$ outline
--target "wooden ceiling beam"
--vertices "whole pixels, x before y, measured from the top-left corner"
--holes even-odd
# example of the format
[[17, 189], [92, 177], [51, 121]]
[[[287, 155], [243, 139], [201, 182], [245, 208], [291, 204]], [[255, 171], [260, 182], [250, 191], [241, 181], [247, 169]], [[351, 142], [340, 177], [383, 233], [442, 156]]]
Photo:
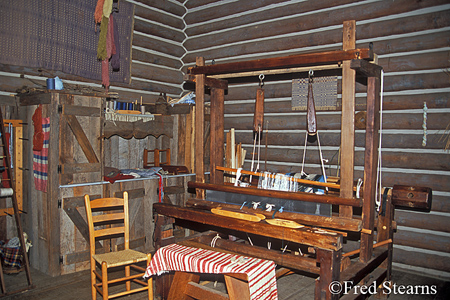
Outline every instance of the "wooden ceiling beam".
[[369, 48], [364, 48], [360, 49], [342, 50], [317, 53], [312, 53], [302, 54], [280, 57], [262, 59], [247, 61], [218, 64], [203, 66], [196, 66], [188, 68], [188, 74], [197, 75], [201, 74], [208, 75], [214, 75], [232, 73], [252, 71], [286, 68], [299, 67], [304, 66], [337, 64], [344, 61], [356, 59], [373, 60], [373, 51]]

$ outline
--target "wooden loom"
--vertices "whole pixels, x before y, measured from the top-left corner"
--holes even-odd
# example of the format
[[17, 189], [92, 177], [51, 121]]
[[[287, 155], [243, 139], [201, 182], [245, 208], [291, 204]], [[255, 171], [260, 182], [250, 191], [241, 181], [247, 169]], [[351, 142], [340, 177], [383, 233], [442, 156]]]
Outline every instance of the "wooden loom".
[[[154, 204], [155, 216], [155, 240], [157, 248], [175, 242], [191, 246], [208, 249], [214, 235], [209, 232], [182, 240], [164, 235], [163, 229], [173, 222], [198, 230], [202, 228], [228, 232], [252, 234], [294, 245], [302, 245], [311, 249], [309, 254], [302, 255], [238, 243], [223, 239], [215, 240], [215, 251], [222, 251], [274, 260], [277, 265], [284, 267], [277, 272], [281, 276], [291, 271], [305, 271], [319, 276], [316, 280], [315, 299], [334, 299], [359, 295], [343, 295], [343, 291], [333, 293], [330, 285], [333, 281], [358, 283], [362, 281], [367, 286], [375, 282], [377, 286], [391, 278], [393, 232], [395, 228], [394, 215], [394, 206], [424, 207], [429, 209], [431, 205], [431, 190], [399, 187], [393, 190], [385, 189], [384, 200], [377, 219], [375, 206], [377, 162], [378, 158], [380, 89], [381, 67], [371, 62], [374, 56], [370, 48], [355, 49], [355, 21], [346, 21], [344, 25], [343, 50], [289, 56], [206, 66], [203, 58], [197, 58], [197, 65], [189, 70], [188, 79], [196, 83], [196, 154], [198, 158], [195, 164], [196, 182], [190, 182], [188, 187], [196, 189], [196, 198], [188, 201], [186, 207], [175, 206], [161, 203]], [[224, 185], [223, 172], [216, 169], [223, 169], [223, 147], [216, 147], [224, 143], [224, 91], [228, 88], [227, 73], [233, 78], [237, 74], [285, 71], [324, 67], [328, 69], [330, 65], [342, 68], [341, 174], [338, 195], [320, 195], [248, 188]], [[205, 199], [205, 190], [211, 190], [311, 202], [339, 205], [339, 215], [330, 217], [288, 212], [275, 213], [278, 218], [294, 221], [305, 226], [294, 228], [271, 225], [264, 221], [256, 222], [237, 220], [230, 221], [229, 217], [212, 214], [210, 210], [218, 207], [236, 209], [236, 205], [217, 203]], [[366, 138], [364, 168], [364, 187], [361, 198], [354, 197], [354, 143], [355, 87], [356, 79], [367, 86]], [[211, 88], [211, 124], [210, 183], [205, 182], [203, 158], [204, 104], [205, 87]], [[348, 233], [359, 234], [359, 250], [347, 254], [343, 253], [344, 239]], [[170, 277], [157, 278], [157, 294], [164, 297], [168, 292]], [[362, 216], [356, 218], [353, 214], [353, 208], [362, 208]], [[274, 213], [257, 211], [267, 218], [274, 218]], [[251, 213], [253, 209], [240, 207], [243, 211]], [[358, 259], [350, 261], [351, 255], [359, 255]], [[174, 288], [183, 288], [174, 284]]]

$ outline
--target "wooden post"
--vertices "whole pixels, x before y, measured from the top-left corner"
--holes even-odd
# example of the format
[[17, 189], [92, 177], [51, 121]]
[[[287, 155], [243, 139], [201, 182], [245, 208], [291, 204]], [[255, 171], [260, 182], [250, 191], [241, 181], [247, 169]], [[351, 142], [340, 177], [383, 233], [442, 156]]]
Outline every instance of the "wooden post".
[[[394, 216], [394, 206], [392, 202], [392, 189], [389, 189], [386, 194], [386, 198], [382, 202], [382, 206], [378, 215], [377, 234], [377, 243], [387, 240], [391, 239], [393, 241], [394, 232], [393, 224]], [[385, 268], [386, 268], [386, 281], [391, 280], [391, 276], [393, 252], [393, 242], [392, 243], [387, 244], [388, 252], [388, 256], [386, 260], [379, 266]]]
[[224, 89], [212, 88], [211, 91], [211, 104], [210, 113], [211, 117], [210, 124], [210, 182], [216, 184], [223, 184], [223, 172], [217, 172], [216, 169], [217, 166], [223, 166], [224, 152]]
[[[341, 156], [340, 161], [342, 162], [341, 169], [341, 184], [340, 197], [345, 198], [353, 198], [354, 166], [354, 155], [355, 133], [355, 127], [354, 123], [355, 115], [355, 71], [350, 68], [350, 61], [347, 60], [343, 62], [342, 71], [342, 106], [341, 129]], [[356, 44], [356, 24], [354, 20], [350, 21], [345, 21], [343, 27], [343, 50], [354, 49]], [[348, 206], [340, 206], [339, 211], [339, 216], [344, 217], [351, 218], [353, 213], [352, 207]]]
[[[380, 97], [380, 78], [376, 77], [368, 77], [367, 98], [366, 133], [365, 156], [364, 174], [363, 209], [363, 229], [368, 229], [373, 232], [374, 225], [375, 203], [377, 169], [378, 155], [379, 134], [378, 131], [380, 119], [379, 115]], [[365, 263], [371, 259], [373, 250], [373, 234], [361, 233], [361, 251], [360, 260]]]
[[340, 276], [340, 267], [342, 252], [342, 248], [336, 251], [317, 248], [317, 261], [320, 265], [320, 277], [316, 279], [315, 286], [315, 299], [339, 299], [339, 290], [335, 290], [333, 287], [333, 282], [339, 282]]
[[[196, 182], [205, 182], [204, 167], [204, 103], [205, 91], [204, 93], [205, 85], [205, 74], [195, 75], [196, 83], [196, 98], [195, 121], [195, 164]], [[197, 189], [196, 194], [197, 198], [201, 199], [205, 199], [205, 191], [203, 190]], [[197, 66], [205, 66], [205, 61], [203, 57], [197, 57], [196, 62]]]

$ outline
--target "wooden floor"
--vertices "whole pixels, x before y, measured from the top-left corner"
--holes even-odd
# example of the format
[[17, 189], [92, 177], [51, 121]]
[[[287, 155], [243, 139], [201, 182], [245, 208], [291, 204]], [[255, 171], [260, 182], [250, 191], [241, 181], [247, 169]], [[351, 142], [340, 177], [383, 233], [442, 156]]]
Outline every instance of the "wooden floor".
[[[0, 298], [6, 300], [18, 299], [22, 300], [37, 299], [42, 300], [59, 299], [70, 300], [91, 299], [91, 294], [89, 284], [89, 271], [83, 271], [72, 274], [55, 277], [51, 277], [32, 269], [32, 279], [34, 287], [33, 289], [23, 292], [5, 296]], [[413, 300], [440, 299], [445, 300], [450, 299], [450, 282], [422, 276], [415, 274], [394, 270], [393, 273], [393, 279], [397, 286], [403, 286], [404, 295], [399, 293], [390, 295], [389, 299], [415, 299]], [[314, 278], [293, 274], [279, 279], [277, 282], [279, 300], [314, 299]], [[27, 286], [25, 271], [15, 275], [5, 275], [5, 279], [7, 292], [15, 291]], [[411, 286], [415, 287], [428, 286], [428, 287], [435, 286], [437, 294], [423, 295], [407, 295], [405, 291], [411, 288]], [[221, 276], [211, 275], [213, 276], [203, 283], [210, 287], [214, 287], [214, 283], [217, 279], [216, 289], [224, 290], [224, 286], [221, 282]], [[140, 299], [146, 299], [146, 295], [142, 293], [132, 295], [120, 298], [129, 300]]]

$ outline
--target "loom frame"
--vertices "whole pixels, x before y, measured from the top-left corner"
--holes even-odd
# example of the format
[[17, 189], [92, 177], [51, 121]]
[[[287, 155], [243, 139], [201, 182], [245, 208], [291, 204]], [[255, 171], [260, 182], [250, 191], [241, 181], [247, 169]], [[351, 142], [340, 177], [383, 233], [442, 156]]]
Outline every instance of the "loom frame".
[[[314, 248], [317, 256], [312, 262], [309, 258], [301, 259], [274, 255], [273, 258], [293, 269], [316, 273], [320, 276], [316, 280], [315, 299], [337, 299], [344, 295], [340, 293], [330, 293], [330, 282], [352, 280], [355, 284], [371, 275], [379, 284], [381, 280], [390, 280], [392, 261], [392, 242], [373, 250], [375, 228], [378, 227], [377, 242], [392, 239], [395, 226], [393, 222], [393, 206], [390, 194], [386, 199], [386, 209], [375, 227], [375, 201], [379, 132], [380, 83], [382, 68], [376, 64], [371, 62], [375, 56], [371, 48], [356, 49], [355, 44], [356, 21], [346, 21], [343, 25], [343, 50], [303, 54], [224, 64], [205, 65], [205, 59], [201, 57], [196, 58], [196, 66], [189, 68], [186, 79], [195, 82], [196, 101], [195, 120], [195, 150], [197, 158], [195, 164], [196, 182], [189, 182], [189, 187], [196, 189], [196, 199], [188, 200], [188, 208], [159, 203], [153, 204], [156, 215], [155, 238], [157, 248], [176, 241], [175, 237], [164, 237], [163, 227], [178, 221], [187, 222], [252, 233], [275, 238], [281, 236], [286, 240], [305, 244]], [[237, 73], [310, 67], [319, 68], [323, 65], [328, 69], [330, 64], [335, 64], [337, 69], [342, 69], [341, 175], [339, 197], [325, 196], [319, 199], [339, 206], [339, 217], [332, 217], [333, 221], [328, 224], [322, 223], [320, 217], [307, 217], [298, 213], [301, 224], [307, 219], [310, 225], [339, 230], [336, 234], [311, 232], [237, 220], [230, 224], [229, 219], [203, 211], [215, 205], [206, 201], [205, 190], [210, 189], [273, 197], [290, 198], [282, 192], [224, 186], [223, 172], [217, 172], [217, 167], [223, 167], [224, 148], [216, 145], [224, 145], [224, 103], [225, 91], [228, 87], [225, 73], [236, 79]], [[367, 86], [366, 142], [364, 158], [364, 187], [362, 200], [355, 199], [353, 189], [355, 122], [355, 88], [357, 79]], [[205, 94], [205, 89], [210, 89], [211, 115], [210, 183], [205, 182], [205, 167], [203, 162]], [[360, 233], [359, 259], [344, 266], [342, 245], [345, 234], [344, 230]], [[226, 247], [216, 246], [215, 250], [242, 253], [242, 247], [230, 246]], [[354, 219], [353, 214], [353, 207], [362, 207], [362, 219]], [[157, 293], [164, 290], [164, 280], [157, 280]], [[207, 239], [203, 238], [203, 244], [197, 240], [191, 242], [200, 247], [207, 247]], [[311, 196], [297, 193], [297, 198], [309, 201]], [[259, 252], [254, 255], [267, 256], [267, 252]], [[321, 267], [313, 268], [314, 264]]]

